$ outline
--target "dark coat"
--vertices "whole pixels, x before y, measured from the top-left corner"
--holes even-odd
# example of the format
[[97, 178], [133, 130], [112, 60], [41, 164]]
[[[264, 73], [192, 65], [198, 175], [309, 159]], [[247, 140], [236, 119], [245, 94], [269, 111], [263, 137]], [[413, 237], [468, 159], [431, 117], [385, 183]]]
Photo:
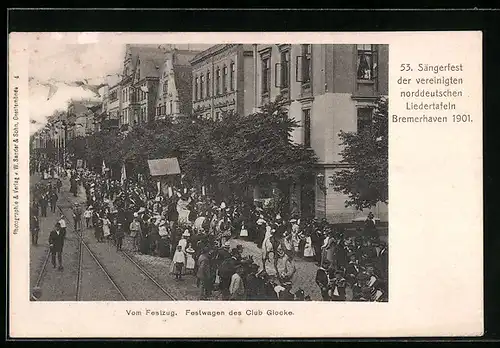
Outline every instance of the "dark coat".
[[64, 242], [65, 234], [63, 230], [59, 230], [59, 234], [56, 230], [52, 230], [50, 233], [49, 238], [49, 244], [52, 246], [50, 247], [52, 252], [62, 252]]
[[198, 259], [197, 266], [198, 264], [197, 277], [198, 279], [203, 280], [209, 279], [211, 277], [210, 260], [208, 254], [204, 253], [206, 254], [201, 254]]
[[326, 288], [328, 285], [328, 276], [327, 272], [323, 268], [319, 268], [317, 271], [315, 280], [318, 286], [319, 286], [322, 288]]

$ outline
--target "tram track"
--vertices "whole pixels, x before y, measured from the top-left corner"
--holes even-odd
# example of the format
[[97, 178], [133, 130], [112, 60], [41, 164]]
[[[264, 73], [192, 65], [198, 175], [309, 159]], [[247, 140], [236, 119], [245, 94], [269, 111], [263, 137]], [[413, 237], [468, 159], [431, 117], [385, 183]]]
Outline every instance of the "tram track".
[[[78, 232], [74, 229], [74, 224], [71, 218], [69, 220], [67, 213], [65, 213], [63, 209], [69, 209], [72, 207], [71, 203], [67, 204], [58, 205], [59, 210], [73, 228], [79, 242], [78, 268], [77, 275], [76, 290], [75, 301], [82, 301], [82, 283], [84, 282], [82, 274], [83, 273], [82, 269], [84, 264], [83, 259], [83, 254], [85, 250], [99, 267], [123, 301], [130, 301], [132, 296], [126, 296], [123, 288], [119, 285], [117, 280], [100, 260], [96, 254], [86, 242], [82, 231]], [[126, 262], [133, 264], [143, 277], [149, 280], [150, 283], [165, 296], [172, 301], [179, 300], [162, 286], [148, 270], [147, 270], [127, 251], [122, 250], [120, 255], [123, 255]]]
[[66, 219], [72, 225], [74, 232], [77, 237], [79, 241], [79, 249], [77, 279], [76, 285], [75, 298], [76, 301], [80, 301], [82, 293], [81, 292], [82, 279], [83, 257], [83, 253], [85, 249], [98, 266], [99, 268], [110, 282], [113, 287], [119, 295], [122, 300], [127, 301], [127, 299], [122, 290], [117, 283], [113, 278], [110, 273], [105, 267], [99, 260], [91, 249], [85, 241], [82, 233], [77, 232], [74, 225], [60, 206], [57, 206]]
[[152, 275], [143, 267], [126, 251], [122, 250], [122, 254], [131, 262], [154, 284], [167, 296], [173, 301], [177, 301], [177, 298], [174, 296], [169, 292], [162, 286], [157, 282], [153, 275]]

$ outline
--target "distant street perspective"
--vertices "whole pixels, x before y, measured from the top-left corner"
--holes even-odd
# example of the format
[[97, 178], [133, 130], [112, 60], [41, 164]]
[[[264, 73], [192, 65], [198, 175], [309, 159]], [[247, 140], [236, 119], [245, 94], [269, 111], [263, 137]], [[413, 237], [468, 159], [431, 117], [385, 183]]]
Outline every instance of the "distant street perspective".
[[[32, 301], [324, 301], [389, 302], [388, 204], [388, 45], [367, 44], [322, 45], [318, 44], [221, 44], [211, 45], [129, 44], [110, 47], [124, 58], [89, 76], [50, 78], [30, 77], [30, 89], [43, 96], [46, 114], [31, 119], [30, 158], [30, 295]], [[69, 46], [64, 54], [91, 59], [92, 43], [77, 50]], [[33, 59], [41, 68], [52, 60]]]

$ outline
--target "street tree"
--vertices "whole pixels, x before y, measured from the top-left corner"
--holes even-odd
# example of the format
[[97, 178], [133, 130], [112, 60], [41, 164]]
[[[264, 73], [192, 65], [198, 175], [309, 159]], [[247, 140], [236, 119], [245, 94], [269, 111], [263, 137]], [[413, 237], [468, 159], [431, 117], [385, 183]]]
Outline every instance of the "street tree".
[[278, 97], [276, 100], [265, 105], [257, 112], [247, 116], [235, 114], [225, 114], [220, 121], [215, 124], [213, 131], [211, 149], [218, 181], [230, 187], [232, 192], [239, 194], [249, 186], [254, 185], [274, 183], [285, 197], [282, 201], [287, 201], [289, 185], [294, 182], [298, 182], [306, 175], [310, 173], [317, 159], [313, 151], [304, 146], [292, 142], [291, 133], [299, 124], [288, 116], [288, 112], [282, 99]]
[[347, 168], [337, 171], [331, 178], [331, 182], [335, 190], [347, 195], [348, 199], [345, 201], [346, 207], [352, 206], [359, 210], [375, 206], [379, 202], [388, 203], [388, 99], [384, 97], [379, 97], [376, 102], [370, 124], [357, 132], [340, 132], [339, 134], [343, 148], [341, 152], [342, 162]]

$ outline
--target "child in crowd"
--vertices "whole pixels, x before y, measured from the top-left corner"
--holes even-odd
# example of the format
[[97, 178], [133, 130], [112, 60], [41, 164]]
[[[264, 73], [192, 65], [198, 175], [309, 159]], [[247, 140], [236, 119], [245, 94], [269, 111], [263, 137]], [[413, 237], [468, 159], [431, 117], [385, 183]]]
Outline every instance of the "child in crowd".
[[180, 280], [182, 279], [182, 275], [185, 262], [185, 254], [182, 250], [182, 246], [178, 245], [173, 258], [175, 279]]
[[86, 222], [86, 228], [88, 228], [92, 227], [91, 222], [92, 217], [93, 213], [92, 210], [93, 209], [92, 205], [89, 205], [85, 211], [84, 213], [84, 217]]

